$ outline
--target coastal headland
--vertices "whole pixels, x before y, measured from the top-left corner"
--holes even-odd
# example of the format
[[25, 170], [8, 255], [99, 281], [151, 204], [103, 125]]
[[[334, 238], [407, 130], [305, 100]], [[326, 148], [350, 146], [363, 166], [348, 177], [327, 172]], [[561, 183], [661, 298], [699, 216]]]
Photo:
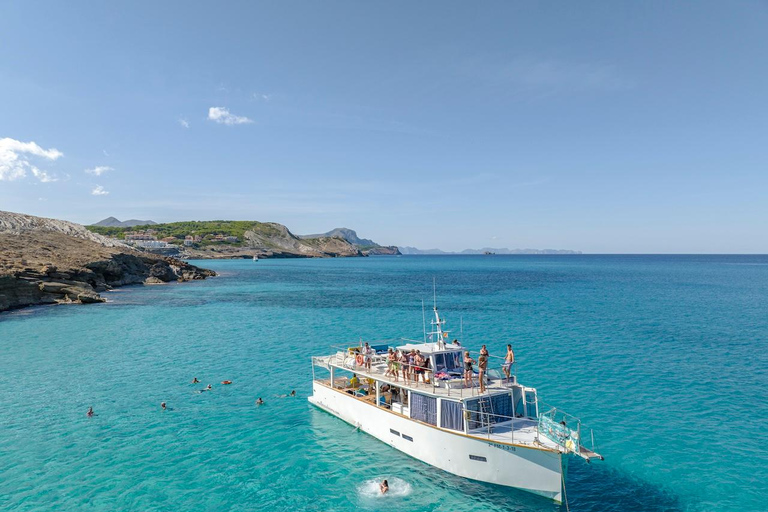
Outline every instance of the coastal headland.
[[380, 245], [370, 240], [359, 238], [354, 230], [340, 227], [324, 234], [297, 236], [284, 225], [272, 222], [246, 221], [189, 221], [159, 224], [131, 225], [127, 226], [113, 218], [85, 227], [93, 232], [110, 238], [114, 241], [133, 246], [146, 251], [192, 259], [251, 258], [305, 258], [356, 257], [374, 255], [396, 255], [400, 253], [397, 247]]
[[174, 258], [142, 252], [119, 242], [89, 231], [85, 227], [70, 222], [0, 211], [0, 311], [35, 305], [65, 303], [93, 303], [106, 301], [99, 293], [116, 287], [135, 284], [156, 284], [203, 279], [216, 275], [213, 271], [201, 268]]

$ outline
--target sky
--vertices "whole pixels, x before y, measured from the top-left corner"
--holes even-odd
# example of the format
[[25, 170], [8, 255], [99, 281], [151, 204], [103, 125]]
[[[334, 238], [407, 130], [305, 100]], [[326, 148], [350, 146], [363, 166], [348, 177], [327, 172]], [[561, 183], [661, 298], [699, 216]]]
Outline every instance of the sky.
[[450, 250], [487, 247], [572, 249], [592, 253], [768, 253], [768, 4], [764, 1], [702, 2], [419, 2], [393, 1], [177, 2], [0, 2], [0, 209], [91, 224], [106, 217], [149, 219], [159, 222], [226, 219], [281, 222], [298, 235], [348, 227], [378, 243]]

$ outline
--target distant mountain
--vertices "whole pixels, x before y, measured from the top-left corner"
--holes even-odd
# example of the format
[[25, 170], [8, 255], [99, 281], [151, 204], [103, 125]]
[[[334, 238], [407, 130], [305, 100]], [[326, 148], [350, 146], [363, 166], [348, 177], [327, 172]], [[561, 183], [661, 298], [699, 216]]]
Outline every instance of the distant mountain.
[[156, 225], [157, 223], [153, 221], [149, 220], [142, 220], [132, 219], [124, 221], [121, 221], [114, 217], [109, 217], [91, 225], [95, 226], [108, 227], [131, 227], [143, 225]]
[[401, 254], [412, 255], [482, 255], [486, 254], [507, 255], [569, 255], [582, 254], [581, 251], [548, 249], [519, 249], [497, 248], [468, 249], [458, 252], [450, 252], [437, 249], [431, 249], [423, 250], [412, 247], [400, 247]]
[[394, 255], [401, 254], [397, 246], [382, 246], [369, 239], [358, 238], [356, 231], [346, 228], [336, 228], [326, 233], [310, 235], [300, 235], [299, 238], [304, 239], [311, 239], [333, 237], [342, 239], [354, 245], [362, 252], [366, 255]]

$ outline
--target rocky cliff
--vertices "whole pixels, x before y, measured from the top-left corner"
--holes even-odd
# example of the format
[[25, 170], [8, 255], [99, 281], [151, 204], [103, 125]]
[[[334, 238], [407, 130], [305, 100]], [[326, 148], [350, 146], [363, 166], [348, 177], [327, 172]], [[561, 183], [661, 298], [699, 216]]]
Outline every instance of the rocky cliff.
[[82, 226], [68, 222], [0, 211], [0, 311], [39, 304], [104, 302], [99, 293], [111, 288], [131, 284], [155, 284], [177, 281], [200, 279], [215, 275], [213, 271], [202, 269], [178, 260], [154, 256], [136, 251], [120, 243], [89, 231]]
[[324, 234], [306, 235], [299, 236], [305, 241], [316, 240], [327, 238], [338, 238], [344, 240], [355, 247], [363, 256], [374, 255], [397, 255], [401, 254], [397, 246], [382, 246], [369, 239], [359, 238], [355, 230], [347, 228], [336, 228]]

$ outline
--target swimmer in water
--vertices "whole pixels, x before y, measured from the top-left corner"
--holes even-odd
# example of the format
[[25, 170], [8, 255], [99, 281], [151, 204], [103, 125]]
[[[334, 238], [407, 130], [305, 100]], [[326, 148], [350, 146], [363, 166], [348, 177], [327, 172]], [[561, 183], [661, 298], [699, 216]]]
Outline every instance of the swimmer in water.
[[389, 490], [388, 481], [385, 479], [380, 485], [380, 489], [382, 494], [384, 494]]
[[88, 411], [87, 412], [87, 416], [90, 417], [94, 416], [93, 407], [89, 407]]
[[198, 393], [202, 393], [203, 392], [212, 390], [212, 387], [210, 383], [206, 388], [199, 390]]
[[259, 406], [263, 405], [264, 403], [264, 402], [261, 397], [259, 397], [256, 402], [256, 405]]
[[296, 395], [296, 391], [294, 390], [292, 390], [290, 394], [291, 397], [295, 397]]
[[195, 377], [194, 376], [192, 383], [199, 383], [199, 380]]
[[167, 411], [166, 402], [161, 402], [161, 408], [164, 412], [166, 409]]

